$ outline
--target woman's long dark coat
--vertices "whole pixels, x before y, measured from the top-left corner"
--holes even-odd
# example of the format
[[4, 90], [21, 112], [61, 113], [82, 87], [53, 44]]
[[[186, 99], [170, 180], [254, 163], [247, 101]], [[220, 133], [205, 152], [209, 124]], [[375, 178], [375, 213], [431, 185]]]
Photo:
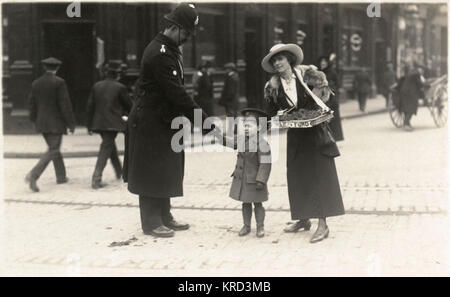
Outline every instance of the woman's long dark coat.
[[[158, 198], [183, 196], [184, 159], [184, 151], [174, 151], [171, 145], [172, 139], [179, 129], [171, 129], [171, 122], [175, 117], [185, 115], [192, 123], [194, 116], [194, 109], [199, 108], [186, 92], [183, 85], [183, 72], [178, 47], [168, 38], [160, 33], [145, 49], [142, 60], [142, 71], [138, 83], [139, 95], [131, 111], [128, 121], [124, 170], [124, 180], [128, 182], [128, 190], [135, 194]], [[203, 112], [203, 119], [207, 116]]]
[[[317, 132], [317, 127], [311, 128], [292, 128], [287, 131], [287, 177], [288, 189], [291, 217], [294, 220], [325, 217], [341, 215], [345, 213], [336, 169], [334, 159], [339, 153], [336, 145], [321, 147], [316, 146], [315, 141], [315, 135]], [[268, 113], [273, 117], [278, 110], [291, 107], [286, 99], [285, 93], [280, 83], [276, 97], [266, 96], [268, 103]], [[302, 86], [297, 79], [297, 86], [298, 102], [297, 109], [301, 108], [308, 109], [316, 109], [315, 103]]]
[[418, 107], [418, 100], [424, 96], [423, 89], [423, 84], [421, 80], [421, 76], [418, 72], [414, 72], [405, 77], [400, 87], [400, 111], [406, 114], [416, 114]]

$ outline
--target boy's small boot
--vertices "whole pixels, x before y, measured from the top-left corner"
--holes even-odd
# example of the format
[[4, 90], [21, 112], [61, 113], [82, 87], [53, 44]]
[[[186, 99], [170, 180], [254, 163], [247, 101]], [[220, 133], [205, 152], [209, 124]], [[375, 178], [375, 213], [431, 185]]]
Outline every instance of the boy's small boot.
[[250, 203], [243, 203], [242, 206], [242, 212], [244, 225], [241, 229], [239, 233], [239, 236], [244, 236], [250, 233], [251, 229], [252, 208], [252, 204]]
[[254, 212], [255, 210], [255, 217], [257, 225], [257, 229], [256, 234], [257, 237], [264, 237], [265, 234], [264, 229], [265, 210], [262, 204], [256, 204], [255, 207]]

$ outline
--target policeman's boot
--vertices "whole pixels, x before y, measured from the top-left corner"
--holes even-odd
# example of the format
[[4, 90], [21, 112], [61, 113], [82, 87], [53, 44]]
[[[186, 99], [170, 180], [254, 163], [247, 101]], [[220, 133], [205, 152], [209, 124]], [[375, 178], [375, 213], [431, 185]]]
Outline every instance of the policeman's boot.
[[255, 203], [255, 207], [254, 209], [255, 213], [255, 217], [257, 225], [257, 227], [256, 236], [260, 238], [265, 236], [264, 228], [265, 210], [261, 203]]
[[244, 225], [241, 229], [239, 233], [239, 236], [244, 236], [250, 233], [251, 232], [251, 228], [252, 208], [252, 204], [250, 203], [243, 203], [242, 206], [242, 212]]

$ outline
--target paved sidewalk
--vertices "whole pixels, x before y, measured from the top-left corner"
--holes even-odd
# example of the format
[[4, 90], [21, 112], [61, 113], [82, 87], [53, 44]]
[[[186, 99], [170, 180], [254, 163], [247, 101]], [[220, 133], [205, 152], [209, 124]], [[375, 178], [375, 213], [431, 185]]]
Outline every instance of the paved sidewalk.
[[290, 219], [286, 180], [286, 136], [282, 135], [278, 146], [280, 152], [278, 160], [273, 162], [269, 183], [270, 199], [264, 204], [267, 210], [265, 225], [266, 237], [260, 239], [255, 236], [254, 219], [252, 234], [243, 238], [236, 235], [243, 224], [239, 202], [227, 198], [236, 157], [235, 152], [196, 152], [187, 150], [183, 197], [173, 199], [173, 212], [176, 218], [191, 223], [190, 231], [177, 232], [174, 238], [158, 239], [142, 234], [136, 197], [126, 190], [126, 184], [116, 180], [112, 166], [106, 166], [103, 177], [108, 186], [100, 190], [90, 189], [90, 181], [96, 158], [70, 158], [65, 161], [70, 180], [68, 184], [57, 185], [51, 165], [38, 180], [42, 192], [32, 194], [23, 180], [26, 173], [38, 160], [13, 158], [3, 160], [4, 185], [3, 217], [0, 226], [0, 247], [4, 252], [0, 258], [0, 275], [133, 276], [347, 276], [450, 276], [450, 254], [448, 232], [448, 130], [436, 128], [427, 110], [419, 110], [419, 115], [414, 119], [415, 133], [409, 133], [394, 127], [386, 113], [342, 122], [346, 140], [338, 143], [342, 155], [335, 160], [347, 215], [326, 219], [330, 229], [330, 239], [313, 245], [308, 242], [318, 222], [314, 219], [311, 231], [288, 235], [282, 231]]
[[[0, 150], [5, 158], [38, 158], [47, 149], [45, 141], [41, 135], [33, 134], [35, 135], [5, 135], [0, 138]], [[90, 157], [97, 156], [101, 140], [100, 136], [96, 134], [89, 136], [85, 127], [77, 127], [74, 135], [70, 135], [64, 136], [61, 150], [64, 157]], [[386, 111], [385, 106], [385, 99], [381, 96], [367, 100], [367, 113], [363, 113], [359, 111], [357, 100], [347, 100], [340, 105], [340, 112], [342, 120], [354, 119], [360, 117], [381, 113]], [[116, 139], [116, 143], [118, 148], [119, 154], [123, 154], [124, 140], [124, 135], [120, 133]], [[186, 141], [186, 146], [191, 146], [192, 142]], [[193, 145], [199, 145], [198, 141]]]
[[447, 217], [439, 215], [420, 215], [404, 216], [348, 215], [329, 219], [330, 238], [322, 242], [312, 245], [308, 242], [316, 227], [316, 219], [312, 231], [287, 234], [282, 231], [289, 218], [288, 212], [267, 212], [265, 228], [266, 238], [255, 238], [255, 227], [248, 236], [241, 237], [237, 234], [241, 226], [241, 213], [236, 211], [204, 210], [175, 210], [174, 215], [181, 220], [186, 220], [192, 225], [190, 230], [176, 233], [175, 237], [166, 239], [145, 236], [140, 229], [139, 210], [134, 208], [48, 205], [12, 203], [6, 203], [5, 208], [6, 219], [4, 249], [5, 264], [0, 267], [0, 275], [37, 276], [55, 275], [64, 276], [131, 276], [135, 275], [164, 276], [337, 276], [449, 276], [448, 244], [444, 239]]

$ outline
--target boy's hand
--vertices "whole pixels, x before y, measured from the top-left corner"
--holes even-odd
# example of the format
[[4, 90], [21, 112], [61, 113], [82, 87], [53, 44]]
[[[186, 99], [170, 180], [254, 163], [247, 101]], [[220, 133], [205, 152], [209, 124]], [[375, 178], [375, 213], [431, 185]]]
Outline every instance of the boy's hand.
[[264, 189], [265, 184], [261, 182], [257, 181], [256, 184], [256, 189], [259, 190], [260, 190]]

